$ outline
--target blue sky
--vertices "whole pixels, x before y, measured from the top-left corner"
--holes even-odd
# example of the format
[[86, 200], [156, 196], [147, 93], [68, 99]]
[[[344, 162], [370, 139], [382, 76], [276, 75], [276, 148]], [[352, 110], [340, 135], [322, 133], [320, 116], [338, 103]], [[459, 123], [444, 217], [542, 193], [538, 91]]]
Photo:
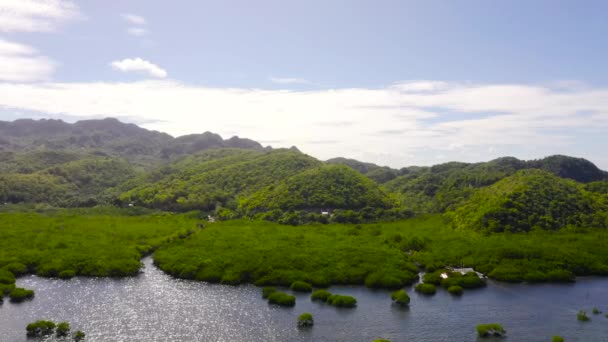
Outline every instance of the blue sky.
[[453, 160], [482, 161], [505, 155], [528, 159], [559, 153], [585, 157], [608, 169], [606, 129], [608, 125], [608, 48], [606, 44], [608, 1], [296, 1], [118, 1], [0, 0], [0, 119], [9, 120], [22, 117], [61, 118], [67, 121], [112, 116], [175, 135], [211, 131], [227, 136], [245, 136], [275, 146], [295, 146], [319, 158], [346, 156], [393, 166], [432, 164]]

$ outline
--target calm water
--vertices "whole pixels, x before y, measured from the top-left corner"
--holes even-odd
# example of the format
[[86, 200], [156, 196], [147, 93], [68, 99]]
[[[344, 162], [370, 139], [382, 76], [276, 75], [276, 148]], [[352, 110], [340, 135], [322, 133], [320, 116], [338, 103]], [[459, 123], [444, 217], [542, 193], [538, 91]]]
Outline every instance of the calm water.
[[[554, 334], [564, 335], [567, 341], [608, 341], [608, 319], [603, 315], [591, 315], [591, 308], [595, 306], [608, 312], [608, 279], [580, 279], [576, 284], [558, 285], [508, 285], [490, 282], [488, 288], [467, 292], [460, 298], [454, 298], [442, 290], [432, 297], [421, 297], [409, 289], [412, 301], [408, 310], [391, 305], [388, 291], [373, 291], [360, 287], [331, 287], [331, 292], [356, 296], [358, 300], [357, 309], [339, 309], [311, 301], [308, 294], [297, 295], [297, 305], [293, 308], [282, 308], [269, 305], [261, 297], [261, 290], [253, 286], [234, 287], [174, 279], [166, 275], [152, 265], [151, 258], [146, 258], [144, 271], [140, 276], [122, 280], [77, 278], [67, 281], [30, 276], [18, 279], [18, 286], [35, 289], [36, 297], [33, 301], [20, 304], [12, 304], [7, 301], [0, 307], [0, 341], [26, 341], [24, 328], [27, 323], [39, 319], [71, 322], [73, 329], [81, 329], [87, 333], [87, 341], [354, 341], [369, 341], [381, 337], [396, 341], [476, 341], [475, 325], [485, 322], [499, 322], [507, 329], [510, 341], [549, 341]], [[313, 312], [315, 322], [314, 328], [302, 330], [296, 328], [296, 317], [303, 312]], [[590, 322], [582, 323], [575, 320], [578, 309], [586, 309], [592, 318]]]

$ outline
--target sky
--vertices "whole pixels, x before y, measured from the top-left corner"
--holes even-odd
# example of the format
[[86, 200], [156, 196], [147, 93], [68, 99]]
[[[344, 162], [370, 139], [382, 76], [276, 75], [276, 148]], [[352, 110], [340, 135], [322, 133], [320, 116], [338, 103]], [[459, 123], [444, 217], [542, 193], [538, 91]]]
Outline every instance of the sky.
[[276, 147], [295, 147], [321, 160], [341, 156], [395, 167], [436, 164], [451, 161], [479, 162], [507, 155], [530, 160], [557, 153], [586, 158], [608, 170], [608, 43], [608, 1], [511, 0], [495, 1], [285, 0], [167, 1], [139, 0], [0, 0], [0, 120], [52, 118], [67, 121], [113, 117], [176, 136], [211, 131], [228, 138], [235, 135]]

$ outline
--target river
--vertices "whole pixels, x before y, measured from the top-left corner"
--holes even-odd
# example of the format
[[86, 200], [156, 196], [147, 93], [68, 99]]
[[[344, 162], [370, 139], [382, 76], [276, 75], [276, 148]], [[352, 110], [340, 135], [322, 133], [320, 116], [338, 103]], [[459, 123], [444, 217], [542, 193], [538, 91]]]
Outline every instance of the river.
[[[574, 284], [545, 284], [539, 285], [507, 284], [490, 281], [485, 289], [465, 291], [463, 297], [453, 297], [441, 288], [435, 296], [425, 297], [407, 288], [412, 300], [408, 309], [392, 306], [388, 291], [367, 289], [355, 286], [334, 286], [329, 289], [332, 293], [351, 295], [357, 297], [358, 305], [355, 309], [341, 309], [310, 301], [309, 294], [297, 294], [297, 305], [291, 309], [269, 305], [261, 296], [261, 289], [254, 286], [226, 286], [172, 278], [155, 267], [151, 258], [145, 258], [142, 273], [136, 277], [118, 279], [78, 277], [70, 280], [51, 279], [29, 276], [19, 278], [16, 285], [36, 290], [36, 297], [31, 301], [13, 305], [6, 299], [0, 310], [0, 341], [12, 342], [27, 341], [24, 330], [27, 323], [40, 319], [71, 322], [72, 328], [86, 331], [88, 341], [211, 341], [215, 342], [256, 341], [370, 341], [381, 337], [394, 341], [477, 341], [475, 326], [480, 323], [499, 322], [506, 328], [509, 341], [551, 341], [552, 335], [562, 335], [569, 341], [608, 341], [608, 318], [590, 313], [595, 306], [608, 313], [608, 278], [580, 278]], [[297, 329], [296, 317], [303, 312], [313, 313], [315, 326], [307, 329]], [[590, 322], [577, 322], [576, 313], [584, 308], [591, 318]]]

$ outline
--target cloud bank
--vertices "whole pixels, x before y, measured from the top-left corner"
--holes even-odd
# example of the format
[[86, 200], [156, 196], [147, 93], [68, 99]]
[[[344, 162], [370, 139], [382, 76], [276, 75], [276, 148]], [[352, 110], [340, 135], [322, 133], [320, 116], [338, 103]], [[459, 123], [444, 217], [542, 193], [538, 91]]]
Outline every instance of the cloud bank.
[[525, 151], [531, 155], [564, 152], [581, 137], [602, 134], [608, 127], [608, 89], [555, 87], [508, 84], [479, 84], [424, 81], [402, 82], [380, 89], [354, 88], [302, 91], [200, 87], [169, 80], [154, 81], [150, 80], [128, 83], [84, 83], [0, 84], [0, 105], [7, 109], [35, 111], [57, 116], [65, 115], [84, 118], [112, 116], [135, 118], [146, 123], [144, 127], [180, 135], [210, 130], [228, 136], [235, 134], [263, 141], [282, 141], [285, 146], [296, 145], [304, 151], [323, 159], [341, 155], [396, 166], [415, 164], [431, 164], [448, 160], [487, 160], [489, 156], [505, 155], [505, 151]]
[[74, 2], [67, 0], [2, 0], [0, 3], [0, 32], [43, 32], [54, 31], [57, 27], [66, 22], [83, 16]]

